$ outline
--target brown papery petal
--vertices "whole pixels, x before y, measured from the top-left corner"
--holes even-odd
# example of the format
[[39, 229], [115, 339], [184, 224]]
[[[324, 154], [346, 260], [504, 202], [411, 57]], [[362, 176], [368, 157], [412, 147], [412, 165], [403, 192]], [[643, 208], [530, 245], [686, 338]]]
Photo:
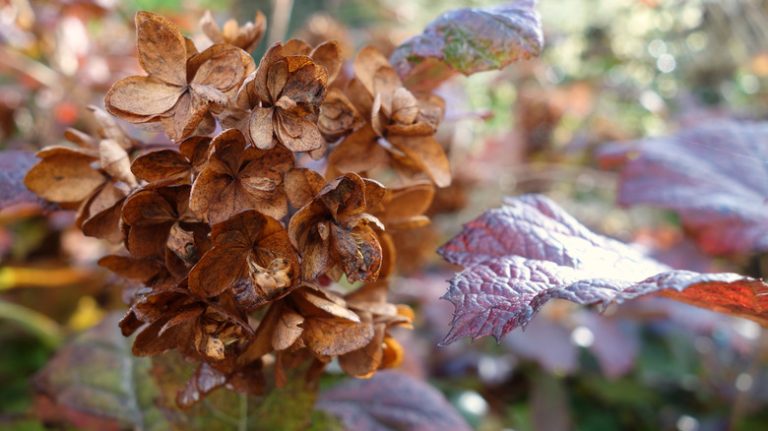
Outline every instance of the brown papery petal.
[[287, 112], [280, 110], [277, 112], [275, 132], [278, 141], [284, 145], [290, 150], [296, 152], [304, 152], [314, 150], [323, 146], [325, 142], [316, 124], [305, 119], [285, 113]]
[[215, 246], [210, 249], [191, 270], [189, 276], [189, 288], [193, 293], [206, 297], [216, 296], [231, 288], [239, 278], [245, 277], [245, 261], [248, 250], [242, 247], [231, 245], [229, 246]]
[[266, 19], [264, 15], [261, 11], [257, 11], [254, 21], [247, 23], [239, 29], [239, 33], [237, 38], [233, 44], [249, 52], [254, 50], [261, 40], [266, 28]]
[[211, 138], [206, 136], [193, 136], [180, 143], [179, 148], [179, 152], [196, 168], [208, 161], [208, 154], [211, 142]]
[[272, 336], [272, 345], [275, 350], [284, 350], [292, 346], [301, 335], [303, 331], [302, 324], [305, 320], [304, 317], [290, 310], [285, 310], [280, 316]]
[[450, 167], [448, 159], [442, 147], [433, 136], [405, 136], [391, 135], [388, 139], [391, 144], [404, 153], [424, 171], [434, 182], [439, 187], [446, 187], [450, 185], [451, 179]]
[[143, 226], [174, 221], [176, 217], [174, 209], [168, 201], [161, 195], [153, 190], [143, 190], [134, 194], [127, 199], [123, 209], [123, 218], [126, 224], [130, 226]]
[[373, 325], [365, 322], [359, 323], [354, 323], [347, 320], [332, 318], [315, 318], [307, 319], [304, 323], [304, 330], [302, 338], [311, 351], [317, 355], [324, 356], [331, 356], [342, 355], [361, 348], [368, 344], [374, 336]]
[[206, 10], [204, 14], [199, 23], [199, 25], [206, 36], [214, 43], [224, 43], [225, 41], [221, 31], [221, 29], [211, 14], [210, 10]]
[[342, 222], [348, 218], [362, 214], [366, 209], [365, 192], [366, 186], [364, 181], [360, 176], [355, 173], [350, 172], [334, 180], [330, 181], [320, 193], [320, 199], [330, 212], [335, 220]]
[[86, 198], [105, 181], [105, 176], [90, 167], [93, 157], [65, 148], [46, 157], [31, 168], [25, 176], [24, 182], [27, 187], [39, 196], [49, 201], [60, 203], [73, 202], [79, 202]]
[[[388, 281], [377, 281], [377, 282], [366, 284], [345, 295], [345, 299], [351, 308], [362, 309], [366, 311], [373, 312], [370, 308], [370, 304], [385, 304], [392, 305], [392, 307], [387, 314], [397, 314], [396, 306], [387, 303], [388, 287]], [[373, 313], [377, 315], [382, 313]]]
[[212, 132], [215, 126], [215, 122], [209, 111], [209, 102], [205, 100], [192, 91], [185, 91], [181, 96], [178, 101], [172, 112], [172, 116], [160, 118], [164, 128], [169, 138], [175, 142], [182, 140], [194, 134], [207, 134]]
[[372, 179], [364, 178], [366, 207], [370, 213], [371, 209], [376, 207], [376, 205], [384, 199], [387, 194], [387, 190], [384, 185], [377, 181]]
[[126, 246], [132, 256], [139, 258], [155, 256], [159, 257], [165, 254], [167, 240], [172, 224], [170, 221], [165, 223], [148, 225], [142, 225], [131, 227], [128, 231]]
[[331, 142], [356, 128], [361, 121], [361, 117], [350, 100], [337, 88], [331, 88], [327, 93], [325, 99], [319, 109], [318, 127], [325, 136], [327, 140]]
[[233, 194], [233, 190], [228, 190], [235, 179], [226, 174], [222, 174], [207, 169], [202, 171], [193, 184], [191, 191], [189, 207], [197, 216], [214, 223], [226, 220], [227, 216], [231, 210], [233, 202], [229, 202]]
[[103, 110], [90, 104], [87, 109], [92, 112], [98, 126], [98, 135], [105, 139], [111, 139], [117, 142], [120, 146], [126, 150], [130, 150], [134, 146], [134, 142], [118, 124], [115, 118]]
[[217, 44], [210, 47], [190, 60], [190, 66], [195, 72], [191, 83], [212, 87], [225, 93], [235, 89], [240, 86], [248, 74], [256, 70], [252, 57], [242, 49], [226, 44]]
[[383, 68], [378, 71], [374, 77], [374, 94], [382, 96], [382, 110], [387, 117], [391, 117], [393, 112], [392, 101], [396, 91], [400, 88], [402, 88], [402, 84], [396, 72], [390, 68]]
[[359, 79], [353, 78], [346, 84], [345, 94], [349, 99], [361, 116], [370, 116], [374, 96], [366, 89]]
[[328, 157], [328, 168], [326, 172], [326, 178], [334, 178], [342, 174], [349, 172], [364, 172], [387, 165], [389, 160], [387, 152], [382, 146], [377, 143], [377, 136], [369, 124], [366, 125], [347, 136], [343, 141], [332, 150]]
[[249, 96], [256, 99], [266, 102], [270, 102], [270, 96], [267, 83], [270, 66], [277, 61], [283, 58], [282, 51], [282, 45], [278, 42], [269, 48], [260, 61], [254, 76], [248, 87]]
[[110, 139], [105, 139], [100, 141], [99, 146], [100, 162], [102, 169], [115, 179], [122, 181], [132, 187], [137, 185], [136, 179], [131, 170], [131, 163], [128, 155], [126, 151], [117, 141]]
[[149, 12], [137, 12], [135, 19], [137, 34], [137, 42], [139, 61], [143, 69], [149, 74], [167, 83], [182, 86], [187, 83], [186, 70], [187, 53], [185, 40], [174, 24], [165, 18]]
[[343, 355], [339, 356], [339, 364], [344, 372], [354, 377], [361, 378], [366, 378], [371, 376], [379, 367], [382, 361], [383, 351], [382, 347], [385, 334], [385, 325], [377, 323], [374, 327], [374, 334], [371, 340], [366, 346]]
[[281, 59], [269, 65], [266, 82], [269, 99], [264, 101], [265, 102], [272, 104], [276, 103], [279, 98], [288, 79], [289, 70], [287, 61], [285, 59]]
[[323, 67], [311, 62], [307, 62], [290, 75], [290, 77], [283, 87], [280, 96], [288, 98], [296, 104], [312, 105], [313, 109], [321, 103], [325, 95], [325, 87], [327, 83], [327, 73]]
[[241, 170], [241, 177], [261, 174], [266, 177], [272, 178], [280, 184], [282, 181], [282, 174], [293, 167], [295, 160], [292, 152], [282, 146], [276, 146], [275, 148], [267, 150], [262, 150], [254, 148], [249, 148], [246, 152], [245, 159], [251, 160]]
[[277, 220], [263, 215], [255, 211], [247, 211], [238, 214], [226, 221], [213, 226], [212, 235], [215, 246], [205, 254], [191, 272], [189, 281], [190, 289], [199, 292], [204, 292], [210, 296], [217, 295], [233, 285], [240, 278], [245, 277], [245, 262], [250, 252], [256, 248], [263, 248], [270, 257], [269, 262], [257, 262], [266, 267], [273, 258], [286, 258], [291, 264], [294, 274], [298, 272], [298, 260], [289, 242], [287, 232]]
[[301, 271], [303, 279], [312, 281], [317, 279], [321, 275], [326, 273], [334, 267], [335, 263], [332, 258], [330, 248], [330, 241], [327, 239], [323, 239], [316, 235], [312, 235], [301, 250], [302, 252]]
[[137, 259], [126, 256], [112, 255], [108, 255], [98, 260], [98, 265], [108, 269], [123, 277], [143, 283], [149, 282], [162, 268], [162, 264], [154, 259]]
[[183, 183], [190, 184], [191, 166], [181, 153], [174, 150], [161, 150], [145, 154], [135, 159], [131, 165], [131, 170], [137, 178], [150, 182], [173, 179], [178, 179], [178, 183], [183, 184]]
[[123, 204], [127, 191], [111, 182], [106, 182], [104, 186], [97, 190], [90, 199], [86, 201], [81, 209], [77, 222], [85, 235], [105, 239], [111, 242], [116, 243], [123, 239], [123, 234], [120, 228], [121, 214]]
[[83, 222], [81, 226], [84, 235], [106, 240], [114, 244], [121, 242], [124, 238], [123, 232], [120, 228], [121, 208], [120, 201], [105, 210], [95, 214]]
[[340, 47], [336, 41], [326, 41], [316, 47], [310, 55], [314, 62], [324, 67], [328, 76], [327, 80], [329, 83], [334, 81], [340, 72], [343, 61], [342, 60]]
[[73, 128], [69, 128], [64, 131], [64, 138], [68, 141], [75, 144], [81, 148], [89, 151], [96, 147], [97, 140], [93, 137], [88, 134]]
[[212, 106], [225, 106], [228, 102], [228, 96], [224, 93], [213, 86], [193, 83], [190, 86], [191, 91], [198, 97], [208, 103], [212, 104]]
[[307, 204], [318, 194], [325, 184], [323, 177], [314, 170], [305, 168], [296, 168], [285, 174], [284, 181], [285, 190], [289, 201], [294, 208], [300, 208]]
[[[343, 298], [333, 295], [330, 298], [322, 296], [319, 291], [316, 292], [310, 289], [304, 288], [294, 292], [294, 297], [300, 305], [302, 312], [309, 315], [322, 316], [328, 315], [351, 322], [361, 322], [360, 317], [355, 313], [347, 308]], [[327, 295], [331, 295], [329, 292], [322, 292]]]
[[392, 119], [396, 122], [403, 124], [411, 124], [416, 121], [416, 119], [419, 113], [419, 107], [418, 102], [411, 92], [403, 87], [400, 87], [395, 90], [392, 96]]
[[384, 222], [386, 226], [408, 223], [410, 219], [425, 213], [431, 204], [434, 196], [434, 186], [425, 183], [397, 189], [390, 190], [386, 199], [386, 203], [383, 207], [381, 212], [376, 212], [375, 215]]
[[254, 145], [260, 149], [269, 149], [274, 147], [275, 143], [273, 139], [273, 122], [274, 108], [268, 108], [256, 107], [250, 115], [248, 123], [248, 130], [250, 138]]
[[[371, 46], [367, 46], [359, 51], [354, 61], [354, 66], [355, 76], [372, 97], [376, 94], [377, 90], [374, 83], [375, 77], [379, 71], [389, 69], [394, 71], [386, 58], [375, 48]], [[398, 87], [403, 85], [399, 83]]]
[[278, 320], [284, 309], [283, 303], [279, 301], [271, 304], [262, 318], [258, 326], [250, 343], [246, 349], [238, 359], [238, 365], [245, 364], [255, 361], [264, 355], [274, 350], [273, 345], [273, 336]]
[[300, 39], [293, 38], [283, 43], [282, 54], [286, 56], [298, 56], [296, 55], [308, 56], [312, 50], [311, 46], [304, 41]]
[[167, 84], [152, 77], [131, 76], [115, 82], [105, 97], [105, 107], [111, 114], [130, 122], [142, 122], [149, 121], [154, 117], [163, 115], [174, 107], [184, 92], [183, 87]]
[[339, 255], [345, 273], [351, 282], [364, 281], [375, 281], [378, 276], [382, 261], [382, 250], [375, 233], [370, 227], [361, 226], [349, 231], [332, 223], [333, 247]]
[[[211, 168], [220, 173], [226, 173], [233, 176], [237, 175], [243, 163], [246, 144], [245, 138], [239, 130], [235, 129], [228, 129], [219, 134], [212, 142], [213, 152], [209, 160]], [[214, 162], [220, 162], [221, 168], [217, 166]]]

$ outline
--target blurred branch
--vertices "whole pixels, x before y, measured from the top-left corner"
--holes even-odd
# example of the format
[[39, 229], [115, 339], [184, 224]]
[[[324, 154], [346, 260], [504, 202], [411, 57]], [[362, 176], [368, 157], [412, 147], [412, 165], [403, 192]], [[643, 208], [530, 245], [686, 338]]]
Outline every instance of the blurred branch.
[[53, 268], [33, 268], [11, 267], [7, 267], [0, 268], [0, 291], [23, 287], [58, 287], [67, 286], [84, 282], [93, 278], [93, 273], [89, 270], [75, 267]]
[[53, 348], [57, 347], [63, 339], [63, 335], [59, 325], [55, 321], [44, 315], [28, 308], [15, 304], [0, 299], [0, 320], [8, 320], [16, 323], [35, 335], [46, 345]]
[[42, 85], [52, 88], [56, 88], [60, 86], [61, 79], [59, 74], [53, 69], [31, 58], [17, 52], [5, 46], [0, 45], [0, 66], [4, 66], [30, 77]]
[[745, 390], [741, 390], [737, 387], [738, 392], [732, 406], [731, 412], [729, 418], [728, 430], [735, 430], [740, 429], [739, 425], [747, 412], [755, 386], [754, 382], [757, 381], [761, 367], [761, 356], [768, 346], [768, 332], [761, 330], [759, 338], [753, 347], [754, 349], [749, 366], [745, 373], [752, 379], [752, 383], [749, 388]]
[[273, 11], [272, 18], [270, 22], [268, 46], [271, 46], [275, 43], [284, 39], [287, 33], [291, 14], [293, 7], [293, 0], [273, 0]]

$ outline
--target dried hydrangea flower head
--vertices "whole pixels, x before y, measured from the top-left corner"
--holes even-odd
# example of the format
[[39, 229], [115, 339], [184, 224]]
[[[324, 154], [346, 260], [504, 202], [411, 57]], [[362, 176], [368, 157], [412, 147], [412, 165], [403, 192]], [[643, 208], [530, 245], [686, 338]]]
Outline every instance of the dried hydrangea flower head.
[[[311, 379], [334, 357], [351, 376], [368, 377], [377, 370], [398, 365], [404, 352], [389, 332], [395, 326], [410, 327], [414, 314], [408, 307], [387, 302], [388, 278], [395, 271], [397, 242], [392, 235], [428, 223], [424, 214], [433, 199], [434, 187], [450, 182], [446, 156], [433, 136], [443, 110], [438, 100], [406, 89], [384, 56], [367, 47], [354, 60], [355, 79], [343, 73], [340, 44], [329, 40], [312, 46], [296, 38], [270, 47], [256, 67], [248, 53], [259, 41], [266, 26], [262, 15], [241, 27], [233, 20], [219, 27], [208, 13], [200, 24], [214, 44], [201, 53], [168, 19], [142, 11], [136, 15], [138, 57], [146, 76], [131, 76], [116, 82], [104, 98], [108, 112], [94, 111], [98, 128], [93, 136], [71, 130], [64, 136], [75, 145], [49, 147], [37, 153], [42, 160], [27, 173], [26, 184], [40, 196], [69, 208], [79, 208], [78, 223], [86, 234], [122, 243], [125, 251], [102, 258], [98, 264], [138, 284], [126, 293], [131, 306], [119, 326], [126, 336], [137, 333], [132, 352], [138, 355], [155, 355], [174, 349], [200, 365], [176, 400], [187, 407], [223, 384], [242, 392], [260, 393], [268, 381], [284, 384], [287, 370], [296, 363], [310, 363]], [[120, 128], [113, 117], [135, 124], [160, 123], [169, 140], [149, 145], [132, 138]], [[402, 177], [396, 188], [368, 178], [368, 172], [380, 168], [394, 169]], [[342, 279], [361, 285], [355, 288], [335, 283]], [[303, 152], [320, 161], [309, 165]], [[328, 165], [324, 173], [307, 167]]]

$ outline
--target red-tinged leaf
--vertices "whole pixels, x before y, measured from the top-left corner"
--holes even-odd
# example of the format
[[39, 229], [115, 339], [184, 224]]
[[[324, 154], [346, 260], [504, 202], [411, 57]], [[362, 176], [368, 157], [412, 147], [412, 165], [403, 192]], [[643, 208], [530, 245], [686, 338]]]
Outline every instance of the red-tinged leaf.
[[447, 77], [445, 65], [465, 75], [488, 70], [500, 69], [513, 62], [538, 56], [543, 46], [543, 38], [540, 17], [535, 8], [535, 0], [519, 0], [508, 5], [485, 8], [465, 8], [446, 12], [430, 23], [421, 34], [407, 41], [396, 49], [390, 58], [391, 62], [405, 80], [407, 84], [411, 84], [409, 77], [417, 76], [439, 82]]
[[434, 431], [461, 431], [470, 429], [464, 420], [438, 391], [426, 383], [404, 374], [391, 371], [380, 371], [369, 380], [349, 380], [320, 394], [317, 404], [317, 408], [330, 414], [339, 417], [347, 430], [388, 431], [405, 430]]
[[38, 160], [34, 154], [26, 151], [6, 150], [0, 152], [0, 209], [13, 205], [24, 203], [42, 203], [43, 201], [27, 188], [24, 183], [24, 178], [27, 172]]
[[553, 298], [565, 299], [579, 304], [604, 306], [651, 294], [658, 294], [709, 309], [750, 318], [762, 324], [768, 324], [768, 285], [761, 281], [731, 273], [704, 274], [672, 269], [646, 256], [630, 246], [591, 232], [549, 199], [539, 195], [525, 195], [507, 201], [501, 208], [488, 211], [465, 226], [461, 233], [438, 250], [449, 262], [468, 267], [453, 278], [444, 298], [454, 303], [455, 309], [451, 330], [442, 343], [448, 344], [463, 336], [478, 337], [492, 335], [498, 339], [506, 333], [528, 322], [544, 303]]
[[601, 150], [600, 161], [605, 166], [622, 165], [619, 201], [622, 205], [647, 204], [679, 212], [686, 229], [691, 232], [702, 249], [708, 253], [719, 254], [760, 251], [768, 251], [768, 124], [722, 121], [684, 130], [675, 135], [607, 145]]
[[123, 337], [118, 326], [120, 314], [111, 314], [97, 326], [79, 336], [59, 351], [56, 355], [36, 377], [34, 381], [38, 396], [36, 407], [39, 416], [48, 422], [65, 423], [86, 430], [120, 430], [124, 429], [165, 430], [170, 426], [153, 402], [158, 392], [149, 376], [150, 363], [148, 359], [134, 357], [131, 353], [131, 340]]

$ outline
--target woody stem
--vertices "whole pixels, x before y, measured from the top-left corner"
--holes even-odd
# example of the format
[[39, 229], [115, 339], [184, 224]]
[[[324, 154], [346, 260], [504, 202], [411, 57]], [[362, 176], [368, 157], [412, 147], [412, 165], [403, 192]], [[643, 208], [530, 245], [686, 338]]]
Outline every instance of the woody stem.
[[271, 27], [269, 31], [269, 46], [270, 46], [279, 41], [284, 39], [287, 32], [293, 5], [293, 0], [273, 0], [273, 11], [271, 23]]

